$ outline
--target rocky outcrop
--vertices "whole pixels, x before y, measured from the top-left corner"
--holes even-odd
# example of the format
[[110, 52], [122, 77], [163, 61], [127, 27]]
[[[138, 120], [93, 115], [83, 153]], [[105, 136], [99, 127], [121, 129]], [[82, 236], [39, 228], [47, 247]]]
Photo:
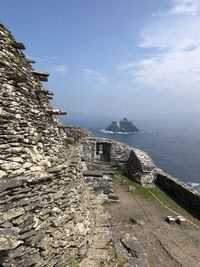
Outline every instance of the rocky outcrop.
[[114, 121], [104, 130], [106, 131], [116, 133], [128, 133], [139, 132], [139, 131], [136, 127], [131, 121], [129, 121], [125, 118], [124, 118], [119, 122]]

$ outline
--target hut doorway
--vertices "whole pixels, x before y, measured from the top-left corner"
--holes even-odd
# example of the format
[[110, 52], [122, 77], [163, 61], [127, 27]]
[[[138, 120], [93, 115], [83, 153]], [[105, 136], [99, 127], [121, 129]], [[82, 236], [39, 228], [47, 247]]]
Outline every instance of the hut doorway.
[[110, 143], [97, 143], [96, 146], [96, 154], [99, 155], [100, 160], [105, 161], [110, 161], [110, 147], [111, 147]]

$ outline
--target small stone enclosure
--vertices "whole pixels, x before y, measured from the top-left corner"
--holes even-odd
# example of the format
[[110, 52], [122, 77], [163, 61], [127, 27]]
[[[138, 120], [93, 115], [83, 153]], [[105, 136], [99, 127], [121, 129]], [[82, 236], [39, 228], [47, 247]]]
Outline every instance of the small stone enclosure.
[[154, 171], [156, 167], [150, 157], [144, 152], [133, 148], [125, 144], [112, 140], [100, 138], [88, 138], [82, 140], [82, 160], [86, 162], [89, 170], [94, 170], [107, 171], [111, 170], [116, 171], [120, 171], [128, 175], [133, 178], [138, 179], [141, 183], [145, 185], [153, 183], [155, 178]]
[[198, 191], [180, 181], [180, 180], [171, 176], [160, 169], [155, 165], [149, 155], [143, 151], [139, 150], [117, 141], [107, 139], [99, 138], [88, 138], [82, 140], [82, 161], [86, 161], [85, 162], [89, 170], [93, 170], [106, 171], [110, 170], [119, 171], [123, 173], [133, 180], [135, 180], [145, 186], [151, 186], [156, 184], [176, 199], [183, 205], [189, 209], [195, 215], [200, 219], [200, 195]]

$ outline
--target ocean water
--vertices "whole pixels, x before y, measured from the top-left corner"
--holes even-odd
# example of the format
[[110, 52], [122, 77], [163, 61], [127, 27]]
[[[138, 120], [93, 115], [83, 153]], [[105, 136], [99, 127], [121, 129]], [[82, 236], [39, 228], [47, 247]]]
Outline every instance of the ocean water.
[[175, 129], [164, 129], [146, 130], [141, 132], [141, 133], [123, 134], [106, 133], [96, 129], [91, 129], [95, 136], [100, 137], [108, 138], [118, 140], [136, 148], [141, 149], [145, 151], [150, 155], [154, 162], [157, 166], [173, 176], [191, 185], [200, 191], [200, 129], [195, 129], [197, 130], [187, 128], [187, 130]]

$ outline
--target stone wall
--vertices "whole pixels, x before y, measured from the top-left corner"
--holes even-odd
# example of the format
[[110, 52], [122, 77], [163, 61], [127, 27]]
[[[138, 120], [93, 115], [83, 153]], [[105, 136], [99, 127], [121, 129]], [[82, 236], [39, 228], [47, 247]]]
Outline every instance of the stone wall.
[[48, 175], [44, 175], [35, 177], [23, 177], [14, 178], [8, 181], [1, 181], [0, 186], [0, 192], [1, 196], [0, 201], [0, 258], [1, 266], [68, 266], [73, 258], [80, 258], [86, 254], [88, 248], [91, 243], [91, 236], [94, 229], [93, 220], [90, 212], [91, 208], [89, 202], [92, 197], [87, 189], [82, 176], [82, 171], [80, 158], [77, 150], [71, 150], [67, 158], [64, 151], [62, 155], [63, 162], [59, 159], [56, 166], [49, 169]]
[[83, 177], [82, 172], [80, 152], [77, 146], [69, 145], [64, 129], [55, 114], [63, 114], [58, 110], [53, 110], [49, 101], [51, 93], [43, 87], [41, 81], [47, 81], [48, 74], [41, 72], [34, 71], [29, 61], [21, 51], [24, 47], [22, 43], [17, 43], [11, 34], [1, 23], [0, 26], [0, 156], [0, 266], [25, 266], [49, 266], [64, 267], [68, 266], [73, 258], [83, 259], [91, 243], [95, 225], [92, 207], [95, 203], [95, 212], [98, 212], [98, 205]]
[[[21, 51], [24, 47], [22, 43], [17, 43], [11, 34], [1, 23], [0, 26], [0, 158], [0, 266], [15, 267], [19, 266], [64, 267], [69, 266], [71, 261], [76, 258], [80, 261], [87, 255], [83, 262], [82, 266], [88, 261], [87, 266], [98, 266], [100, 256], [102, 264], [108, 262], [108, 252], [104, 247], [110, 239], [109, 230], [109, 217], [104, 215], [103, 210], [99, 205], [99, 200], [95, 198], [91, 190], [86, 183], [83, 174], [81, 160], [85, 162], [89, 170], [121, 171], [126, 173], [131, 177], [146, 185], [152, 184], [157, 175], [157, 182], [163, 185], [168, 190], [177, 186], [166, 176], [158, 175], [157, 169], [150, 158], [145, 152], [138, 150], [116, 141], [91, 137], [87, 131], [82, 131], [83, 135], [78, 133], [80, 129], [70, 130], [66, 136], [65, 128], [58, 120], [55, 114], [64, 114], [58, 110], [53, 110], [49, 101], [51, 92], [44, 88], [41, 82], [47, 80], [48, 74], [42, 72], [34, 71], [29, 61]], [[193, 208], [199, 208], [198, 195], [190, 194], [188, 198]], [[180, 197], [182, 200], [187, 193], [178, 187]], [[99, 243], [102, 233], [107, 233], [104, 242]], [[102, 143], [104, 151], [100, 150]], [[81, 141], [80, 145], [74, 142]]]
[[164, 172], [160, 170], [156, 172], [156, 184], [162, 188], [163, 190], [167, 192], [172, 196], [179, 201], [179, 203], [188, 208], [190, 212], [193, 212], [200, 220], [200, 193], [196, 190], [177, 179]]
[[[82, 140], [82, 159], [87, 163], [88, 169], [93, 170], [109, 170], [120, 171], [126, 174], [131, 178], [139, 182], [144, 185], [151, 185], [154, 181], [155, 178], [154, 171], [156, 168], [152, 160], [147, 153], [138, 149], [135, 149], [123, 143], [116, 141], [108, 139], [100, 138], [87, 138]], [[105, 161], [101, 154], [99, 155], [96, 149], [98, 144], [105, 144], [110, 144], [110, 159], [107, 161]]]
[[0, 178], [11, 178], [24, 173], [36, 171], [45, 171], [45, 168], [50, 166], [52, 158], [57, 156], [64, 143], [65, 134], [63, 129], [59, 129], [60, 123], [55, 116], [50, 114], [51, 107], [48, 96], [39, 80], [34, 74], [33, 70], [28, 60], [21, 51], [15, 47], [16, 42], [12, 36], [6, 28], [0, 25], [0, 88], [0, 149], [1, 153], [0, 160]]
[[[135, 180], [145, 186], [154, 186], [155, 183], [161, 187], [165, 191], [169, 193], [176, 199], [184, 206], [189, 208], [189, 210], [196, 214], [200, 219], [200, 213], [199, 209], [200, 205], [200, 193], [191, 187], [185, 184], [179, 180], [167, 174], [158, 168], [153, 162], [149, 155], [143, 151], [134, 148], [122, 143], [113, 140], [97, 138], [91, 138], [89, 139], [82, 140], [82, 160], [84, 160], [89, 170], [93, 170], [98, 169], [102, 171], [109, 170], [116, 170], [122, 172], [132, 179]], [[97, 154], [96, 147], [97, 143], [103, 143], [105, 142], [110, 144], [110, 161], [106, 162], [102, 161]], [[94, 188], [95, 186], [95, 180], [94, 181]]]
[[[86, 162], [89, 169], [93, 169], [98, 170], [98, 167], [101, 171], [102, 169], [107, 170], [115, 170], [122, 171], [126, 169], [127, 161], [128, 160], [131, 149], [130, 147], [124, 144], [113, 140], [101, 138], [87, 138], [82, 140], [82, 159]], [[104, 160], [103, 156], [104, 152], [98, 154], [97, 149], [97, 145], [102, 145], [100, 144], [110, 145], [109, 152], [109, 160]]]

